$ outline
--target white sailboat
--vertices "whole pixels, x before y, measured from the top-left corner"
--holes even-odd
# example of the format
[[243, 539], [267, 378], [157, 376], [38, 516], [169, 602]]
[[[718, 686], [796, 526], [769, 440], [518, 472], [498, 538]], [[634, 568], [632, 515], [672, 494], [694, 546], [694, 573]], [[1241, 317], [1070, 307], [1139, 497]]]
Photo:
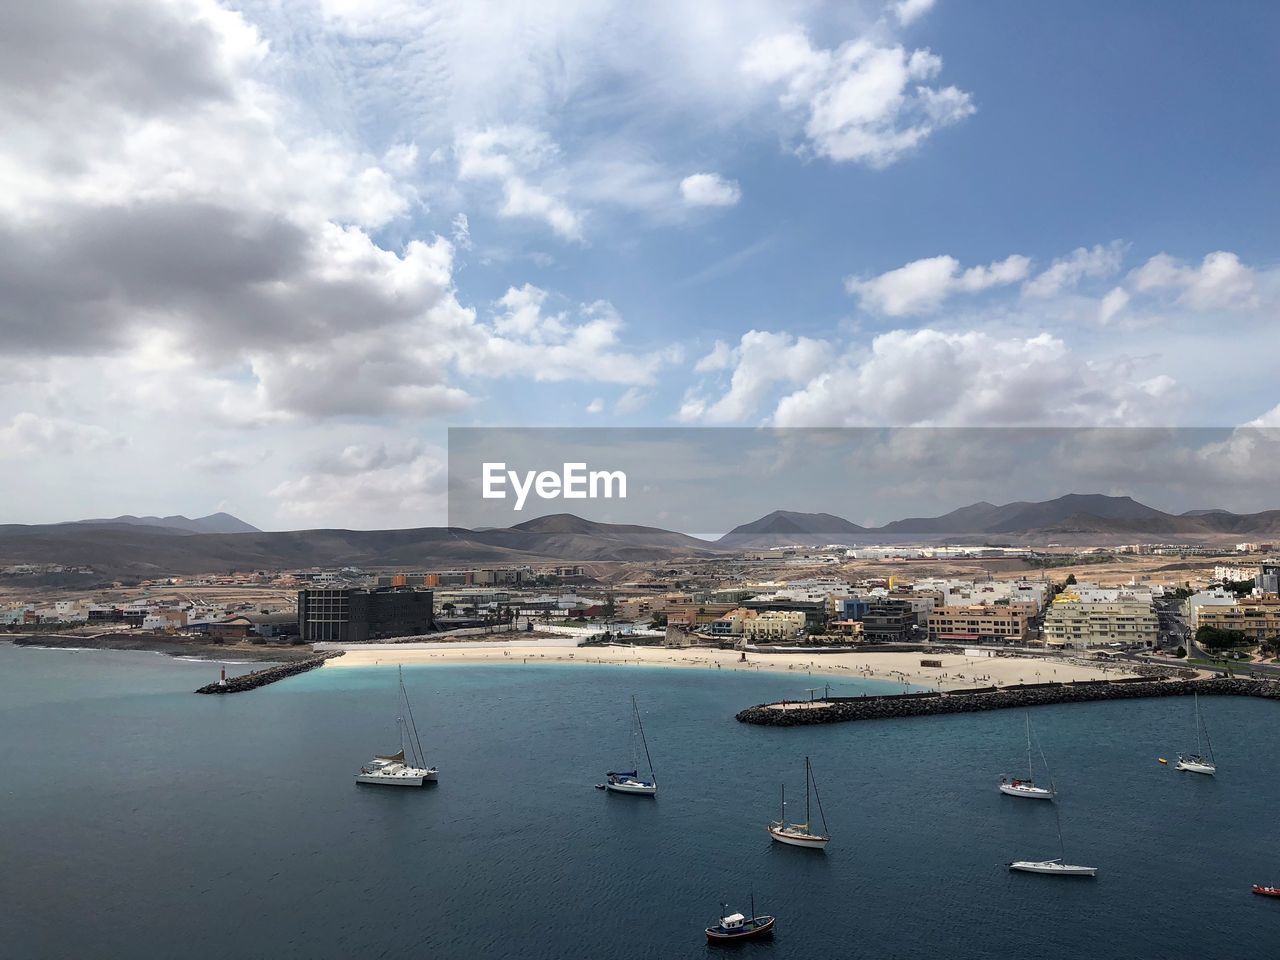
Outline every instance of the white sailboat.
[[[656, 797], [657, 789], [656, 778], [635, 696], [633, 694], [632, 757], [632, 769], [628, 771], [608, 771], [606, 782], [597, 785], [597, 788], [619, 793]], [[638, 760], [637, 739], [642, 746], [650, 776], [646, 779], [640, 776]]]
[[[1057, 792], [1050, 777], [1049, 788], [1037, 786], [1033, 780], [1032, 745], [1032, 731], [1029, 711], [1025, 717], [1028, 775], [1026, 779], [1016, 778], [1002, 778], [999, 787], [1000, 792], [1011, 796], [1035, 799], [1053, 800]], [[1048, 767], [1041, 748], [1040, 752], [1047, 774]]]
[[[1204, 725], [1198, 704], [1198, 692], [1194, 692], [1195, 708], [1194, 706], [1197, 746], [1195, 754], [1179, 754], [1176, 766], [1177, 770], [1212, 776], [1216, 774], [1216, 763], [1213, 757], [1211, 743], [1209, 742], [1207, 729]], [[1201, 740], [1208, 748], [1208, 755], [1204, 753]]]
[[[815, 781], [812, 774], [810, 758], [806, 756], [805, 761], [806, 789], [806, 813], [805, 822], [786, 824], [785, 783], [782, 787], [781, 819], [769, 823], [768, 831], [774, 840], [789, 845], [813, 849], [823, 849], [830, 839]], [[821, 835], [810, 830], [811, 815], [810, 800], [811, 791], [817, 802], [823, 829]]]
[[1072, 864], [1066, 862], [1059, 812], [1055, 804], [1054, 811], [1061, 856], [1057, 859], [1042, 861], [1015, 861], [1008, 864], [1009, 870], [1057, 876], [1096, 877], [1098, 871], [1096, 867]]
[[[397, 716], [396, 720], [400, 734], [400, 751], [391, 755], [375, 755], [371, 761], [363, 766], [355, 778], [357, 784], [420, 787], [429, 782], [437, 782], [437, 768], [427, 766], [405, 687], [401, 667], [399, 679], [399, 696], [406, 716]], [[407, 758], [406, 749], [410, 752]]]

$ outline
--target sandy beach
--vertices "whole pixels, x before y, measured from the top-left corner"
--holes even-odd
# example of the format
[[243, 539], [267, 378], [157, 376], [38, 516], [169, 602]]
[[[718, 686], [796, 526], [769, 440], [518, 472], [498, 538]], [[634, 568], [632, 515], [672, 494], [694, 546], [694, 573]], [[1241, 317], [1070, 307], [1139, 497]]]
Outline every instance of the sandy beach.
[[[739, 652], [709, 648], [621, 647], [579, 647], [555, 639], [506, 643], [366, 644], [344, 646], [347, 655], [327, 663], [323, 669], [345, 669], [377, 665], [578, 663], [787, 674], [818, 677], [835, 685], [841, 680], [872, 679], [943, 690], [976, 686], [1115, 678], [1135, 675], [1120, 667], [1054, 657], [972, 657], [914, 653], [748, 654], [746, 662], [741, 662]], [[802, 697], [805, 688], [819, 685], [797, 679], [796, 698]], [[921, 667], [921, 659], [940, 660], [942, 667]], [[320, 645], [334, 650], [338, 645]]]

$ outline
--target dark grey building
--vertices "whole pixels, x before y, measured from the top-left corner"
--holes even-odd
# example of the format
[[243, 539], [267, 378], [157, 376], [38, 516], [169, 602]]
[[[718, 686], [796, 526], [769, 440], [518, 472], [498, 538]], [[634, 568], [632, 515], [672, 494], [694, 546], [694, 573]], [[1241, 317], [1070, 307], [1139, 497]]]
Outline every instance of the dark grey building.
[[367, 590], [351, 588], [320, 588], [299, 590], [297, 619], [300, 637], [307, 642], [358, 642], [424, 634], [434, 629], [433, 592], [429, 590], [392, 589]]
[[1280, 593], [1280, 564], [1274, 563], [1263, 563], [1259, 573], [1255, 578], [1255, 587], [1261, 594], [1275, 594]]
[[881, 600], [872, 602], [863, 617], [863, 638], [866, 643], [900, 643], [910, 639], [912, 627], [916, 624], [916, 616], [910, 604], [900, 600]]

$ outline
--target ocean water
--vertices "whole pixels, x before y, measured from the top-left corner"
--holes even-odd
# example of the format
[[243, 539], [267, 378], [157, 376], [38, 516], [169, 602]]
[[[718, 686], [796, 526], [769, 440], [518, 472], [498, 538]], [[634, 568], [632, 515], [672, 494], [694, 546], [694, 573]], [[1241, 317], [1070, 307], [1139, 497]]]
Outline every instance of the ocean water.
[[[373, 752], [395, 749], [396, 670], [326, 668], [244, 695], [202, 698], [191, 694], [216, 668], [149, 655], [29, 650], [0, 644], [0, 951], [5, 958], [668, 958], [719, 956], [701, 934], [724, 900], [743, 909], [753, 888], [758, 910], [779, 916], [775, 940], [727, 948], [742, 957], [1113, 958], [1228, 958], [1274, 956], [1280, 947], [1280, 902], [1250, 895], [1252, 882], [1280, 883], [1278, 704], [1213, 698], [1201, 701], [1222, 771], [1216, 779], [1181, 774], [1155, 761], [1183, 749], [1194, 734], [1189, 701], [1159, 700], [1039, 708], [1032, 715], [1056, 779], [1068, 859], [1100, 867], [1095, 882], [1009, 874], [1006, 861], [1058, 856], [1052, 807], [999, 795], [994, 784], [1025, 765], [1022, 714], [1009, 712], [779, 730], [739, 725], [732, 714], [762, 700], [801, 696], [808, 677], [599, 666], [503, 665], [405, 668], [405, 676], [428, 756], [442, 771], [440, 784], [420, 791], [355, 787], [351, 776]], [[833, 841], [823, 854], [770, 842], [764, 826], [776, 814], [780, 781], [802, 802], [804, 755], [811, 755]], [[597, 792], [603, 772], [629, 761], [629, 695], [639, 698], [662, 792], [656, 801]]]

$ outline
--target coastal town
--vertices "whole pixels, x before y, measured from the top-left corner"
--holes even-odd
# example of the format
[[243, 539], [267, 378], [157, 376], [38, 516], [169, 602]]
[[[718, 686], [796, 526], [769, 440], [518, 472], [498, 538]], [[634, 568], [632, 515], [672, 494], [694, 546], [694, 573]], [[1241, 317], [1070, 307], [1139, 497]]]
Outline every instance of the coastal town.
[[343, 667], [377, 663], [448, 663], [534, 661], [667, 665], [723, 670], [788, 671], [882, 679], [937, 689], [963, 686], [979, 676], [1003, 684], [1182, 671], [1187, 675], [1280, 676], [1280, 562], [1268, 544], [1242, 543], [1218, 547], [1132, 544], [1119, 547], [981, 548], [931, 544], [803, 546], [783, 543], [712, 558], [379, 570], [356, 568], [241, 571], [103, 584], [91, 590], [30, 585], [59, 572], [14, 564], [0, 570], [0, 636], [26, 645], [146, 650], [213, 660], [291, 661], [341, 649]]

